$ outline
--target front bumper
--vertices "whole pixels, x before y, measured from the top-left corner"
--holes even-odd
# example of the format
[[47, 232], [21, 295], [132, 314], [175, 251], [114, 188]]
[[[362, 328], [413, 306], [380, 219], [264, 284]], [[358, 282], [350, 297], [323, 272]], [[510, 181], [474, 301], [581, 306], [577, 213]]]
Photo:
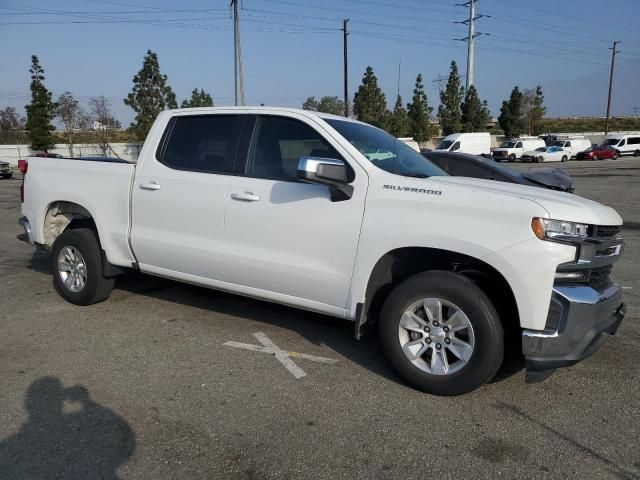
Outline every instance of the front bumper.
[[527, 369], [526, 382], [535, 382], [544, 380], [558, 368], [570, 366], [593, 354], [605, 341], [607, 335], [613, 335], [624, 318], [626, 307], [622, 300], [622, 289], [616, 285], [611, 285], [601, 291], [595, 289], [588, 285], [571, 285], [563, 286], [555, 285], [551, 302], [559, 318], [555, 331], [523, 330], [522, 345]]

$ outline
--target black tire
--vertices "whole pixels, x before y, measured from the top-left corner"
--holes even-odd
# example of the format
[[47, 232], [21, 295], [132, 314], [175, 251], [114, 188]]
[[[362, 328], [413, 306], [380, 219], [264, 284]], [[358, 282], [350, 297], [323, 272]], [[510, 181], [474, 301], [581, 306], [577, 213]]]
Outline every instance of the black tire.
[[596, 154], [594, 154], [592, 158], [592, 160], [596, 160], [595, 161], [599, 160], [599, 156]]
[[636, 157], [640, 156], [640, 150], [635, 150], [633, 154], [634, 157]]
[[563, 156], [561, 159], [561, 162], [565, 162], [569, 159], [568, 158], [567, 156]]
[[[379, 324], [379, 337], [384, 354], [395, 370], [410, 386], [431, 394], [447, 396], [464, 394], [476, 389], [492, 379], [500, 368], [504, 355], [504, 335], [502, 325], [494, 307], [485, 293], [470, 280], [460, 275], [445, 271], [431, 271], [417, 274], [404, 281], [393, 290], [386, 299], [381, 312]], [[423, 298], [439, 298], [455, 304], [465, 313], [470, 322], [474, 332], [475, 344], [473, 351], [466, 364], [453, 373], [441, 375], [435, 374], [422, 370], [412, 363], [403, 351], [399, 336], [400, 320], [405, 311], [409, 306]]]
[[540, 156], [536, 158], [536, 163], [542, 163], [544, 160], [545, 159], [541, 156]]
[[619, 157], [621, 156], [621, 152], [620, 151], [616, 149], [615, 154]]
[[614, 153], [612, 157], [613, 160], [615, 160], [619, 158], [618, 154], [616, 153]]
[[508, 161], [511, 162], [515, 162], [516, 157], [515, 154], [510, 154], [508, 157]]
[[12, 177], [12, 173], [4, 175], [3, 174], [3, 178], [7, 179], [11, 179]]
[[[102, 254], [98, 238], [94, 230], [87, 228], [79, 228], [65, 231], [54, 242], [52, 250], [53, 283], [56, 290], [60, 296], [71, 303], [78, 305], [91, 305], [102, 301], [108, 298], [114, 286], [115, 278], [107, 278], [103, 274]], [[66, 286], [62, 278], [58, 260], [61, 250], [66, 247], [71, 247], [80, 253], [83, 258], [86, 269], [86, 283], [80, 291], [74, 292]]]

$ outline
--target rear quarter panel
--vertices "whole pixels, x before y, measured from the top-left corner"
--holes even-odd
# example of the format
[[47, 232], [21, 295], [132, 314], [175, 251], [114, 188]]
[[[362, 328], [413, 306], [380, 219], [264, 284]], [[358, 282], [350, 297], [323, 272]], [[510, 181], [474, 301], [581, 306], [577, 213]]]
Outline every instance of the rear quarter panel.
[[51, 204], [58, 201], [68, 201], [80, 205], [90, 212], [96, 224], [100, 241], [110, 263], [121, 266], [131, 266], [134, 259], [128, 243], [130, 216], [129, 202], [131, 183], [135, 169], [134, 164], [33, 157], [28, 157], [28, 171], [25, 177], [25, 201], [22, 206], [22, 212], [30, 222], [35, 243], [44, 243], [43, 225], [46, 213]]

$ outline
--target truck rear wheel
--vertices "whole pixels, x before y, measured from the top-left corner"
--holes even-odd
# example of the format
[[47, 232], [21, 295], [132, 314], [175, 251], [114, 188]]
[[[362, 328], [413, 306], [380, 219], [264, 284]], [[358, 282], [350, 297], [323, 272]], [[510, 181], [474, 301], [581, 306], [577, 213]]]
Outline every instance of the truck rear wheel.
[[503, 329], [497, 313], [491, 302], [481, 289], [468, 279], [455, 273], [443, 271], [431, 271], [414, 275], [397, 286], [386, 299], [380, 316], [379, 331], [380, 341], [385, 355], [396, 371], [408, 384], [420, 390], [437, 395], [459, 395], [474, 390], [493, 378], [502, 363], [504, 350]]
[[515, 162], [516, 158], [515, 154], [510, 154], [508, 157], [508, 161], [511, 162]]
[[97, 235], [92, 229], [83, 228], [64, 231], [54, 242], [52, 250], [52, 263], [54, 275], [54, 286], [59, 295], [71, 303], [78, 305], [90, 305], [104, 300], [108, 298], [113, 288], [115, 282], [115, 278], [108, 278], [103, 275], [102, 255]]

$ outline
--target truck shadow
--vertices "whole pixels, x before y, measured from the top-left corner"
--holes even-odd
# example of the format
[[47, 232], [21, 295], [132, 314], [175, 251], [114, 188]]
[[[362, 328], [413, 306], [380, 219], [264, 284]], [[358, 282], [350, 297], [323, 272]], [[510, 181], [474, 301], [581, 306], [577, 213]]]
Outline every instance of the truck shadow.
[[86, 387], [79, 385], [64, 388], [60, 380], [52, 375], [36, 379], [29, 387], [25, 396], [25, 408], [29, 417], [17, 433], [0, 441], [0, 476], [7, 479], [66, 478], [118, 479], [117, 469], [129, 461], [136, 448], [135, 435], [129, 424], [112, 410], [92, 400]]

